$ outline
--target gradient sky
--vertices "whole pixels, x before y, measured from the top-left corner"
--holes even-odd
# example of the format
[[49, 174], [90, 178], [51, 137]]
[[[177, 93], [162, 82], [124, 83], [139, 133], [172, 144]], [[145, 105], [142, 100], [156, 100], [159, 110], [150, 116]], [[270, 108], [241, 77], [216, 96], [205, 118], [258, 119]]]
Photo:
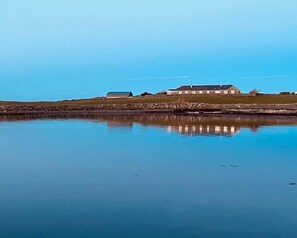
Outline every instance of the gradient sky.
[[1, 0], [0, 5], [0, 100], [53, 100], [71, 98], [83, 98], [104, 95], [107, 91], [128, 90], [138, 93], [145, 91], [156, 92], [184, 84], [233, 84], [245, 91], [257, 88], [264, 92], [297, 91], [297, 0], [291, 0], [141, 0], [62, 0]]

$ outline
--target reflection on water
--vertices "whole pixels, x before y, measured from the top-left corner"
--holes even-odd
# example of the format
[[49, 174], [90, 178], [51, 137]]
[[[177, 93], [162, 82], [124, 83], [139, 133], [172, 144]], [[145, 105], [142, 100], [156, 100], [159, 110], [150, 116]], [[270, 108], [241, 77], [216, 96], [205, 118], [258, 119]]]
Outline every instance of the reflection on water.
[[[172, 133], [176, 132], [183, 135], [190, 136], [201, 135], [224, 136], [232, 136], [240, 131], [240, 126], [233, 120], [236, 118], [225, 118], [225, 121], [218, 117], [210, 117], [177, 115], [159, 114], [143, 114], [145, 115], [137, 114], [123, 115], [117, 114], [119, 115], [101, 115], [97, 117], [97, 120], [101, 122], [106, 122], [108, 127], [112, 128], [115, 127], [128, 127], [132, 128], [134, 124], [138, 125], [139, 124], [143, 126], [155, 126], [160, 127], [166, 129], [168, 133]], [[252, 128], [254, 131], [254, 126]]]
[[96, 117], [97, 120], [103, 122], [107, 122], [107, 124], [117, 124], [120, 126], [124, 126], [129, 125], [130, 127], [134, 124], [139, 124], [143, 126], [156, 126], [166, 128], [168, 132], [177, 132], [184, 135], [209, 135], [232, 136], [239, 132], [241, 128], [248, 128], [253, 131], [256, 132], [259, 127], [278, 125], [297, 125], [297, 118], [293, 117], [271, 117], [249, 116], [210, 116], [188, 115], [158, 114], [112, 114], [110, 115], [100, 115]]
[[[1, 117], [0, 130], [0, 237], [26, 238], [39, 237], [57, 237], [152, 238], [238, 238], [297, 238], [297, 232], [297, 139], [297, 127], [296, 118], [290, 117], [197, 116], [189, 115], [155, 114], [102, 114], [82, 116], [69, 115], [38, 115], [10, 117]], [[192, 135], [215, 135], [192, 137]]]
[[145, 127], [150, 126], [154, 126], [162, 128], [170, 133], [177, 133], [188, 136], [204, 135], [217, 136], [233, 136], [240, 132], [240, 128], [247, 128], [254, 132], [257, 132], [258, 128], [266, 126], [287, 125], [297, 125], [297, 117], [285, 117], [273, 116], [269, 117], [265, 116], [249, 116], [219, 115], [215, 116], [211, 115], [194, 115], [172, 114], [160, 114], [152, 113], [146, 114], [134, 113], [126, 114], [111, 113], [109, 114], [77, 115], [38, 115], [4, 116], [0, 117], [0, 121], [21, 121], [43, 119], [73, 119], [90, 120], [95, 122], [106, 123], [110, 129], [115, 129], [126, 128], [132, 129], [134, 125], [140, 125]]
[[226, 126], [218, 125], [214, 126], [206, 125], [198, 125], [200, 126], [194, 125], [179, 125], [178, 127], [168, 126], [167, 129], [169, 133], [176, 131], [181, 134], [194, 136], [195, 135], [204, 135], [223, 136], [232, 136], [236, 134], [240, 129], [239, 127], [231, 126]]

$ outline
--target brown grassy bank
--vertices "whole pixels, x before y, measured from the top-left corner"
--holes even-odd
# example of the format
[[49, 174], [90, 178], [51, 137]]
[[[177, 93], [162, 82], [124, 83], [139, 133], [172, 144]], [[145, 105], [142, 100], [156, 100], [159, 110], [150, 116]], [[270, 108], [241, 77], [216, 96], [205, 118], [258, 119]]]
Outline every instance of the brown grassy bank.
[[203, 113], [241, 114], [297, 115], [297, 95], [261, 95], [259, 96], [163, 96], [137, 97], [126, 99], [112, 99], [100, 98], [76, 100], [69, 100], [53, 102], [0, 102], [0, 114], [21, 114], [69, 112], [92, 112], [117, 111], [121, 112], [125, 111], [142, 112], [180, 112]]
[[45, 106], [82, 105], [112, 104], [139, 104], [162, 103], [171, 103], [182, 99], [184, 102], [193, 103], [220, 104], [293, 104], [297, 103], [297, 95], [270, 95], [248, 96], [219, 96], [211, 95], [200, 96], [157, 96], [139, 97], [135, 97], [127, 99], [110, 99], [102, 98], [84, 99], [74, 100], [54, 101], [28, 102], [6, 101], [0, 101], [0, 106], [12, 105]]

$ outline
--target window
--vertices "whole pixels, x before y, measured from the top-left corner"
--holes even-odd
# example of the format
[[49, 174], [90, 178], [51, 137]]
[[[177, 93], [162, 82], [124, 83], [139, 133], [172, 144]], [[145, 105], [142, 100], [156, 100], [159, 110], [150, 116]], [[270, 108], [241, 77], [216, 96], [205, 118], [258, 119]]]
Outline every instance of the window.
[[233, 125], [231, 128], [231, 133], [235, 133], [235, 127]]
[[208, 94], [210, 94], [210, 91], [205, 92]]
[[221, 127], [219, 126], [215, 126], [215, 131], [216, 133], [220, 133], [221, 131]]
[[226, 126], [225, 125], [223, 129], [224, 133], [228, 133], [228, 127]]
[[180, 126], [178, 128], [179, 133], [183, 133], [183, 128], [184, 127]]
[[235, 94], [235, 90], [231, 90], [231, 94]]

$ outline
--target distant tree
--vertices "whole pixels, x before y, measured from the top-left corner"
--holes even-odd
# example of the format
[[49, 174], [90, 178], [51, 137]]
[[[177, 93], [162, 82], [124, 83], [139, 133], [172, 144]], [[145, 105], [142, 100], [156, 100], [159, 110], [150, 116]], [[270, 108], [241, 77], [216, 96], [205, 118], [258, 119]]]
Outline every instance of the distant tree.
[[258, 89], [255, 89], [251, 90], [249, 94], [252, 96], [257, 96], [260, 92], [260, 90]]
[[287, 92], [283, 91], [285, 92], [281, 92], [278, 94], [283, 95], [290, 95], [292, 93], [288, 92]]
[[167, 95], [167, 92], [166, 91], [162, 91], [157, 93], [154, 95], [162, 96], [163, 95]]
[[152, 94], [148, 92], [143, 92], [141, 95], [142, 97], [147, 96], [151, 96]]

